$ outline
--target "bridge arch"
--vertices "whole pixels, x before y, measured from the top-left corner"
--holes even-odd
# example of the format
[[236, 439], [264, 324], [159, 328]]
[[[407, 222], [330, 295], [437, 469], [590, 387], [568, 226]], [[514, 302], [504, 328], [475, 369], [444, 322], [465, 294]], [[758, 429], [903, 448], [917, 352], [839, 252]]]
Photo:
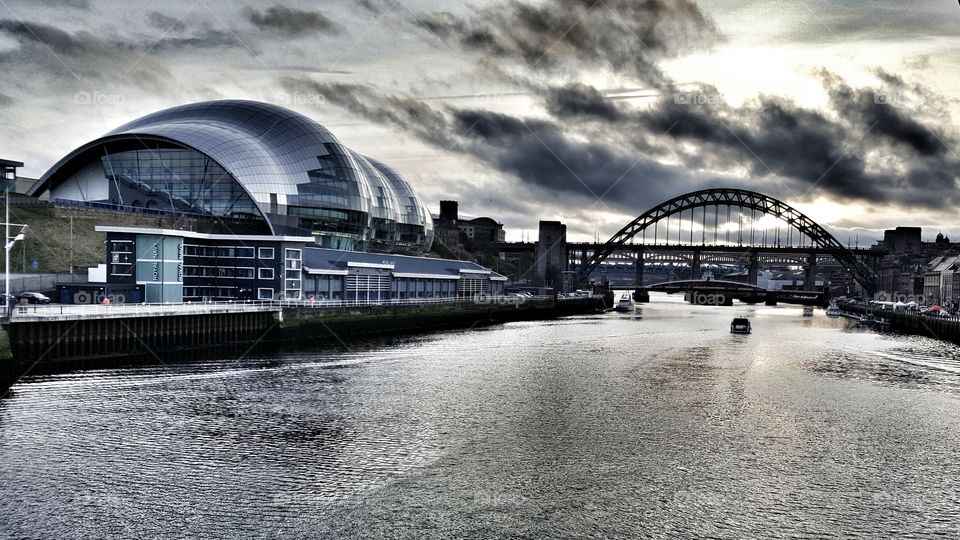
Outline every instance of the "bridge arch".
[[700, 190], [677, 196], [650, 209], [636, 218], [609, 239], [581, 265], [575, 281], [583, 281], [613, 253], [621, 249], [628, 241], [665, 218], [690, 210], [716, 206], [737, 207], [761, 212], [785, 222], [809, 238], [817, 247], [833, 256], [841, 266], [852, 275], [855, 281], [871, 295], [877, 291], [877, 278], [867, 266], [825, 229], [798, 210], [779, 200], [758, 192], [732, 188]]

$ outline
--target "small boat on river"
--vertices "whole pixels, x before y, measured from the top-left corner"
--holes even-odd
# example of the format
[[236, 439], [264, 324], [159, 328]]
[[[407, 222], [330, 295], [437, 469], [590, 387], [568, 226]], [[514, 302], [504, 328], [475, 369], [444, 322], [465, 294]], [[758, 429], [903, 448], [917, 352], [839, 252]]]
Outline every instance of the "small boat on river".
[[634, 312], [634, 307], [635, 307], [633, 302], [628, 294], [623, 294], [620, 298], [618, 303], [614, 309], [619, 312], [628, 312], [626, 313]]
[[752, 330], [750, 320], [746, 318], [734, 318], [731, 323], [730, 332], [736, 334], [750, 334]]

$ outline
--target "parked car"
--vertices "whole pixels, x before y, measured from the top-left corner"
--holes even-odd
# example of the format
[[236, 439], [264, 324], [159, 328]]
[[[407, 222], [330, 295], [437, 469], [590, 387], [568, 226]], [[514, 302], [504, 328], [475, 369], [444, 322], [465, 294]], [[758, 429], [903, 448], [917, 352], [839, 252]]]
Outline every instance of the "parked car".
[[41, 293], [35, 292], [23, 292], [17, 296], [19, 303], [38, 304], [51, 304], [51, 299], [45, 295]]

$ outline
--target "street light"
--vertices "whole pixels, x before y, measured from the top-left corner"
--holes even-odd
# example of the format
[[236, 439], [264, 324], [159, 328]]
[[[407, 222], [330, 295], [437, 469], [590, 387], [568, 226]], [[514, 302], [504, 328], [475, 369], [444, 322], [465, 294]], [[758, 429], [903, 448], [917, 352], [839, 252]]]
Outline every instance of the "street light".
[[[15, 239], [10, 240], [9, 200], [10, 193], [15, 187], [17, 177], [16, 172], [17, 168], [22, 167], [24, 163], [10, 160], [0, 159], [0, 171], [2, 171], [2, 178], [4, 195], [5, 211], [5, 283], [4, 294], [9, 295], [9, 253], [14, 243], [18, 240], [22, 240], [26, 229], [24, 224], [21, 230]], [[6, 304], [9, 307], [9, 297]]]
[[[26, 231], [28, 226], [24, 224], [10, 224], [8, 218], [5, 225], [5, 238], [6, 242], [4, 247], [5, 255], [5, 279], [4, 293], [8, 295], [7, 304], [9, 304], [10, 290], [10, 274], [9, 270], [10, 258], [10, 252], [16, 242], [24, 240]], [[12, 240], [9, 235], [9, 229], [11, 225], [20, 226], [21, 228], [19, 232]], [[7, 214], [8, 216], [9, 207], [7, 204]]]

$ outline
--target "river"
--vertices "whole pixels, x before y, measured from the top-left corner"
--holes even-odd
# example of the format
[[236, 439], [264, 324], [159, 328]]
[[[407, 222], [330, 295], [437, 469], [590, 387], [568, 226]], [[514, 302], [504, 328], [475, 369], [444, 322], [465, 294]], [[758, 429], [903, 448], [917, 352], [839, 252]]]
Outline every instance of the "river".
[[[877, 333], [822, 314], [806, 319], [795, 306], [691, 307], [677, 298], [656, 294], [641, 318], [613, 313], [541, 322], [525, 322], [330, 349], [251, 358], [79, 372], [25, 379], [0, 400], [0, 533], [13, 537], [115, 537], [448, 538], [922, 538], [960, 535], [960, 348], [926, 338]], [[752, 317], [752, 335], [730, 335], [729, 320], [738, 314]]]

